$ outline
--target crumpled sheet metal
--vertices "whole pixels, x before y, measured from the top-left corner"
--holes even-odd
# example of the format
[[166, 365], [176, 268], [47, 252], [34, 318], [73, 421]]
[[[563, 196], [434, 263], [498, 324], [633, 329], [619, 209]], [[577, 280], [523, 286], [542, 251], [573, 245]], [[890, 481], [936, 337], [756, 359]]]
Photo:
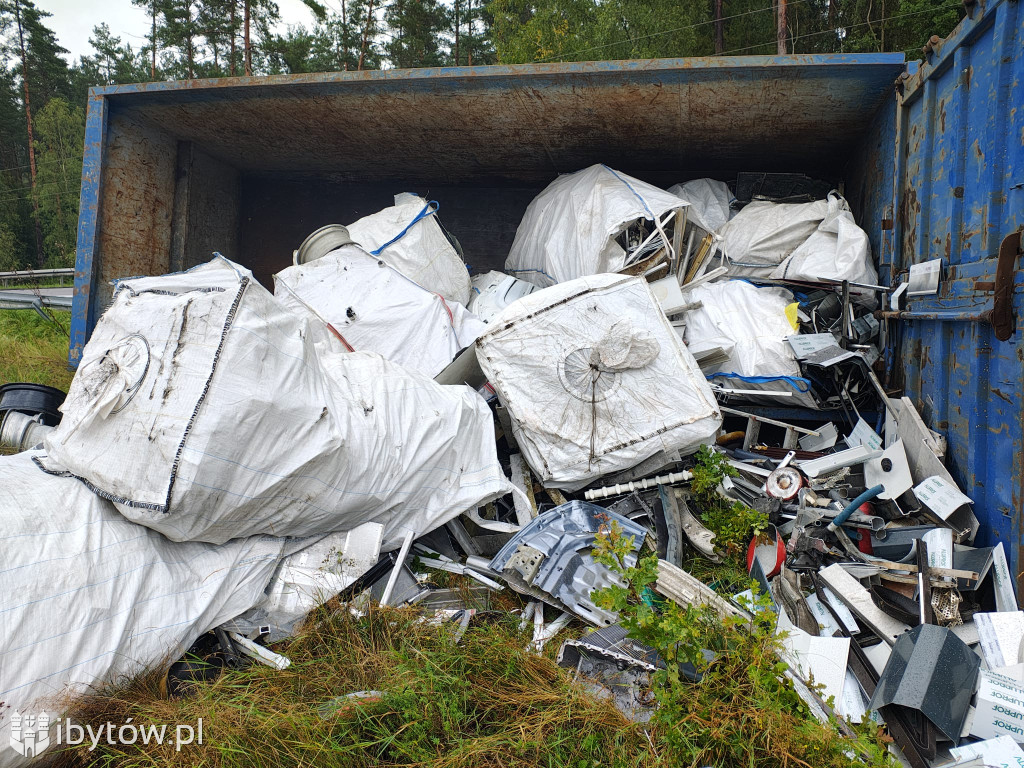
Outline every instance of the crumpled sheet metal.
[[981, 663], [979, 657], [948, 628], [925, 624], [914, 628], [897, 640], [870, 702], [870, 709], [876, 710], [889, 706], [900, 706], [919, 711], [933, 723], [946, 738], [956, 743], [960, 737], [977, 680]]
[[589, 554], [596, 543], [596, 535], [603, 525], [615, 520], [621, 527], [624, 535], [633, 539], [633, 547], [626, 559], [626, 566], [634, 567], [639, 553], [647, 538], [647, 530], [639, 524], [591, 503], [574, 500], [541, 515], [519, 531], [495, 556], [490, 564], [491, 570], [502, 575], [513, 589], [572, 613], [597, 626], [613, 624], [617, 617], [615, 613], [596, 607], [591, 593], [612, 585], [625, 586], [622, 578], [603, 565], [596, 563]]

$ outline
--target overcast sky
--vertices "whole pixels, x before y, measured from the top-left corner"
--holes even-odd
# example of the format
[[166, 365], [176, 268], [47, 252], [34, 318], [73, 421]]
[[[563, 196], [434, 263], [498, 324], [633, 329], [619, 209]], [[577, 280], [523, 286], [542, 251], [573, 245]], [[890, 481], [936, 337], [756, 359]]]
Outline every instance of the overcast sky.
[[[94, 27], [104, 22], [108, 24], [112, 33], [137, 50], [148, 41], [146, 37], [150, 27], [150, 21], [145, 11], [133, 5], [130, 0], [35, 0], [36, 6], [52, 14], [45, 22], [55, 33], [60, 44], [70, 52], [67, 56], [70, 62], [82, 56], [94, 53], [88, 41]], [[300, 0], [277, 0], [281, 13], [283, 26], [300, 23], [310, 26], [313, 20], [312, 14]], [[335, 3], [327, 3], [332, 7]]]

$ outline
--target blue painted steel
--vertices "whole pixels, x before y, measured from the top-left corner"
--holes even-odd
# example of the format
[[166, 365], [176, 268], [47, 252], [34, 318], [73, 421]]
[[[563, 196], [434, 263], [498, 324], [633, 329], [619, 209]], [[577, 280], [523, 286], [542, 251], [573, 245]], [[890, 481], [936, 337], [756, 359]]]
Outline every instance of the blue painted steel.
[[83, 347], [95, 323], [95, 304], [93, 300], [94, 262], [101, 200], [103, 153], [107, 129], [107, 99], [94, 93], [89, 96], [88, 114], [85, 132], [85, 144], [76, 255], [74, 296], [70, 330], [69, 367], [77, 367]]
[[[999, 342], [987, 322], [962, 322], [991, 310], [997, 251], [1003, 238], [1024, 226], [1024, 15], [1018, 2], [1007, 0], [970, 6], [972, 13], [947, 40], [934, 48], [918, 73], [907, 80], [898, 101], [895, 250], [882, 277], [898, 283], [911, 264], [942, 258], [942, 279], [938, 296], [909, 299], [903, 309], [913, 313], [939, 313], [932, 318], [898, 322], [898, 350], [890, 362], [892, 380], [903, 385], [931, 427], [947, 435], [949, 450], [947, 461], [956, 480], [974, 500], [974, 510], [982, 524], [978, 544], [1004, 543], [1013, 574], [1024, 571], [1024, 350], [1021, 326], [1022, 271], [1018, 260], [1013, 273], [1013, 307], [1018, 326], [1009, 341]], [[1017, 577], [1018, 595], [1023, 591], [1024, 579]]]

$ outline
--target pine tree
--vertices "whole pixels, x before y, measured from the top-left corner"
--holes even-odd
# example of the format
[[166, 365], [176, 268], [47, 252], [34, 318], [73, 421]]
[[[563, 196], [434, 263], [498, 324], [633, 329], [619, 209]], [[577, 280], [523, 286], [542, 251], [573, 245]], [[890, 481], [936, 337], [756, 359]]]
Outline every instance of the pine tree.
[[36, 148], [39, 159], [39, 181], [41, 189], [39, 214], [41, 223], [46, 267], [61, 268], [74, 266], [79, 200], [79, 192], [82, 169], [85, 121], [84, 110], [58, 97], [51, 100], [37, 115]]
[[394, 0], [385, 10], [385, 20], [391, 31], [391, 38], [385, 45], [388, 58], [395, 68], [429, 67], [442, 66], [449, 60], [447, 33], [452, 27], [451, 11], [437, 0]]

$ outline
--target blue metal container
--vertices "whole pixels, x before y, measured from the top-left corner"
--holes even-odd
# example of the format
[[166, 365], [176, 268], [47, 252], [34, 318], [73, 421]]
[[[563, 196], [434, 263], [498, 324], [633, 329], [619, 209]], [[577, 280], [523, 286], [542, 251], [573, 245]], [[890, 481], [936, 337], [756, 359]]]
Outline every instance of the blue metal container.
[[394, 193], [411, 190], [441, 202], [441, 220], [462, 242], [468, 262], [477, 270], [501, 268], [526, 205], [554, 176], [600, 162], [662, 186], [704, 175], [728, 178], [739, 171], [799, 171], [841, 185], [878, 257], [883, 282], [899, 282], [912, 263], [943, 258], [940, 296], [910, 300], [903, 319], [893, 321], [896, 341], [888, 360], [891, 381], [903, 384], [931, 427], [948, 435], [951, 471], [970, 496], [984, 525], [982, 543], [1005, 542], [1014, 573], [1024, 570], [1024, 348], [1017, 328], [1003, 341], [992, 326], [994, 302], [1004, 318], [1020, 316], [1020, 270], [1005, 246], [1002, 278], [995, 277], [1001, 242], [1024, 225], [1024, 17], [1016, 0], [969, 4], [970, 15], [947, 40], [931, 45], [923, 66], [907, 65], [902, 54], [759, 56], [355, 72], [112, 86], [90, 91], [69, 363], [75, 366], [96, 319], [110, 301], [112, 279], [179, 270], [206, 261], [215, 250], [251, 268], [265, 285], [307, 234], [325, 224], [347, 223], [391, 203]]

